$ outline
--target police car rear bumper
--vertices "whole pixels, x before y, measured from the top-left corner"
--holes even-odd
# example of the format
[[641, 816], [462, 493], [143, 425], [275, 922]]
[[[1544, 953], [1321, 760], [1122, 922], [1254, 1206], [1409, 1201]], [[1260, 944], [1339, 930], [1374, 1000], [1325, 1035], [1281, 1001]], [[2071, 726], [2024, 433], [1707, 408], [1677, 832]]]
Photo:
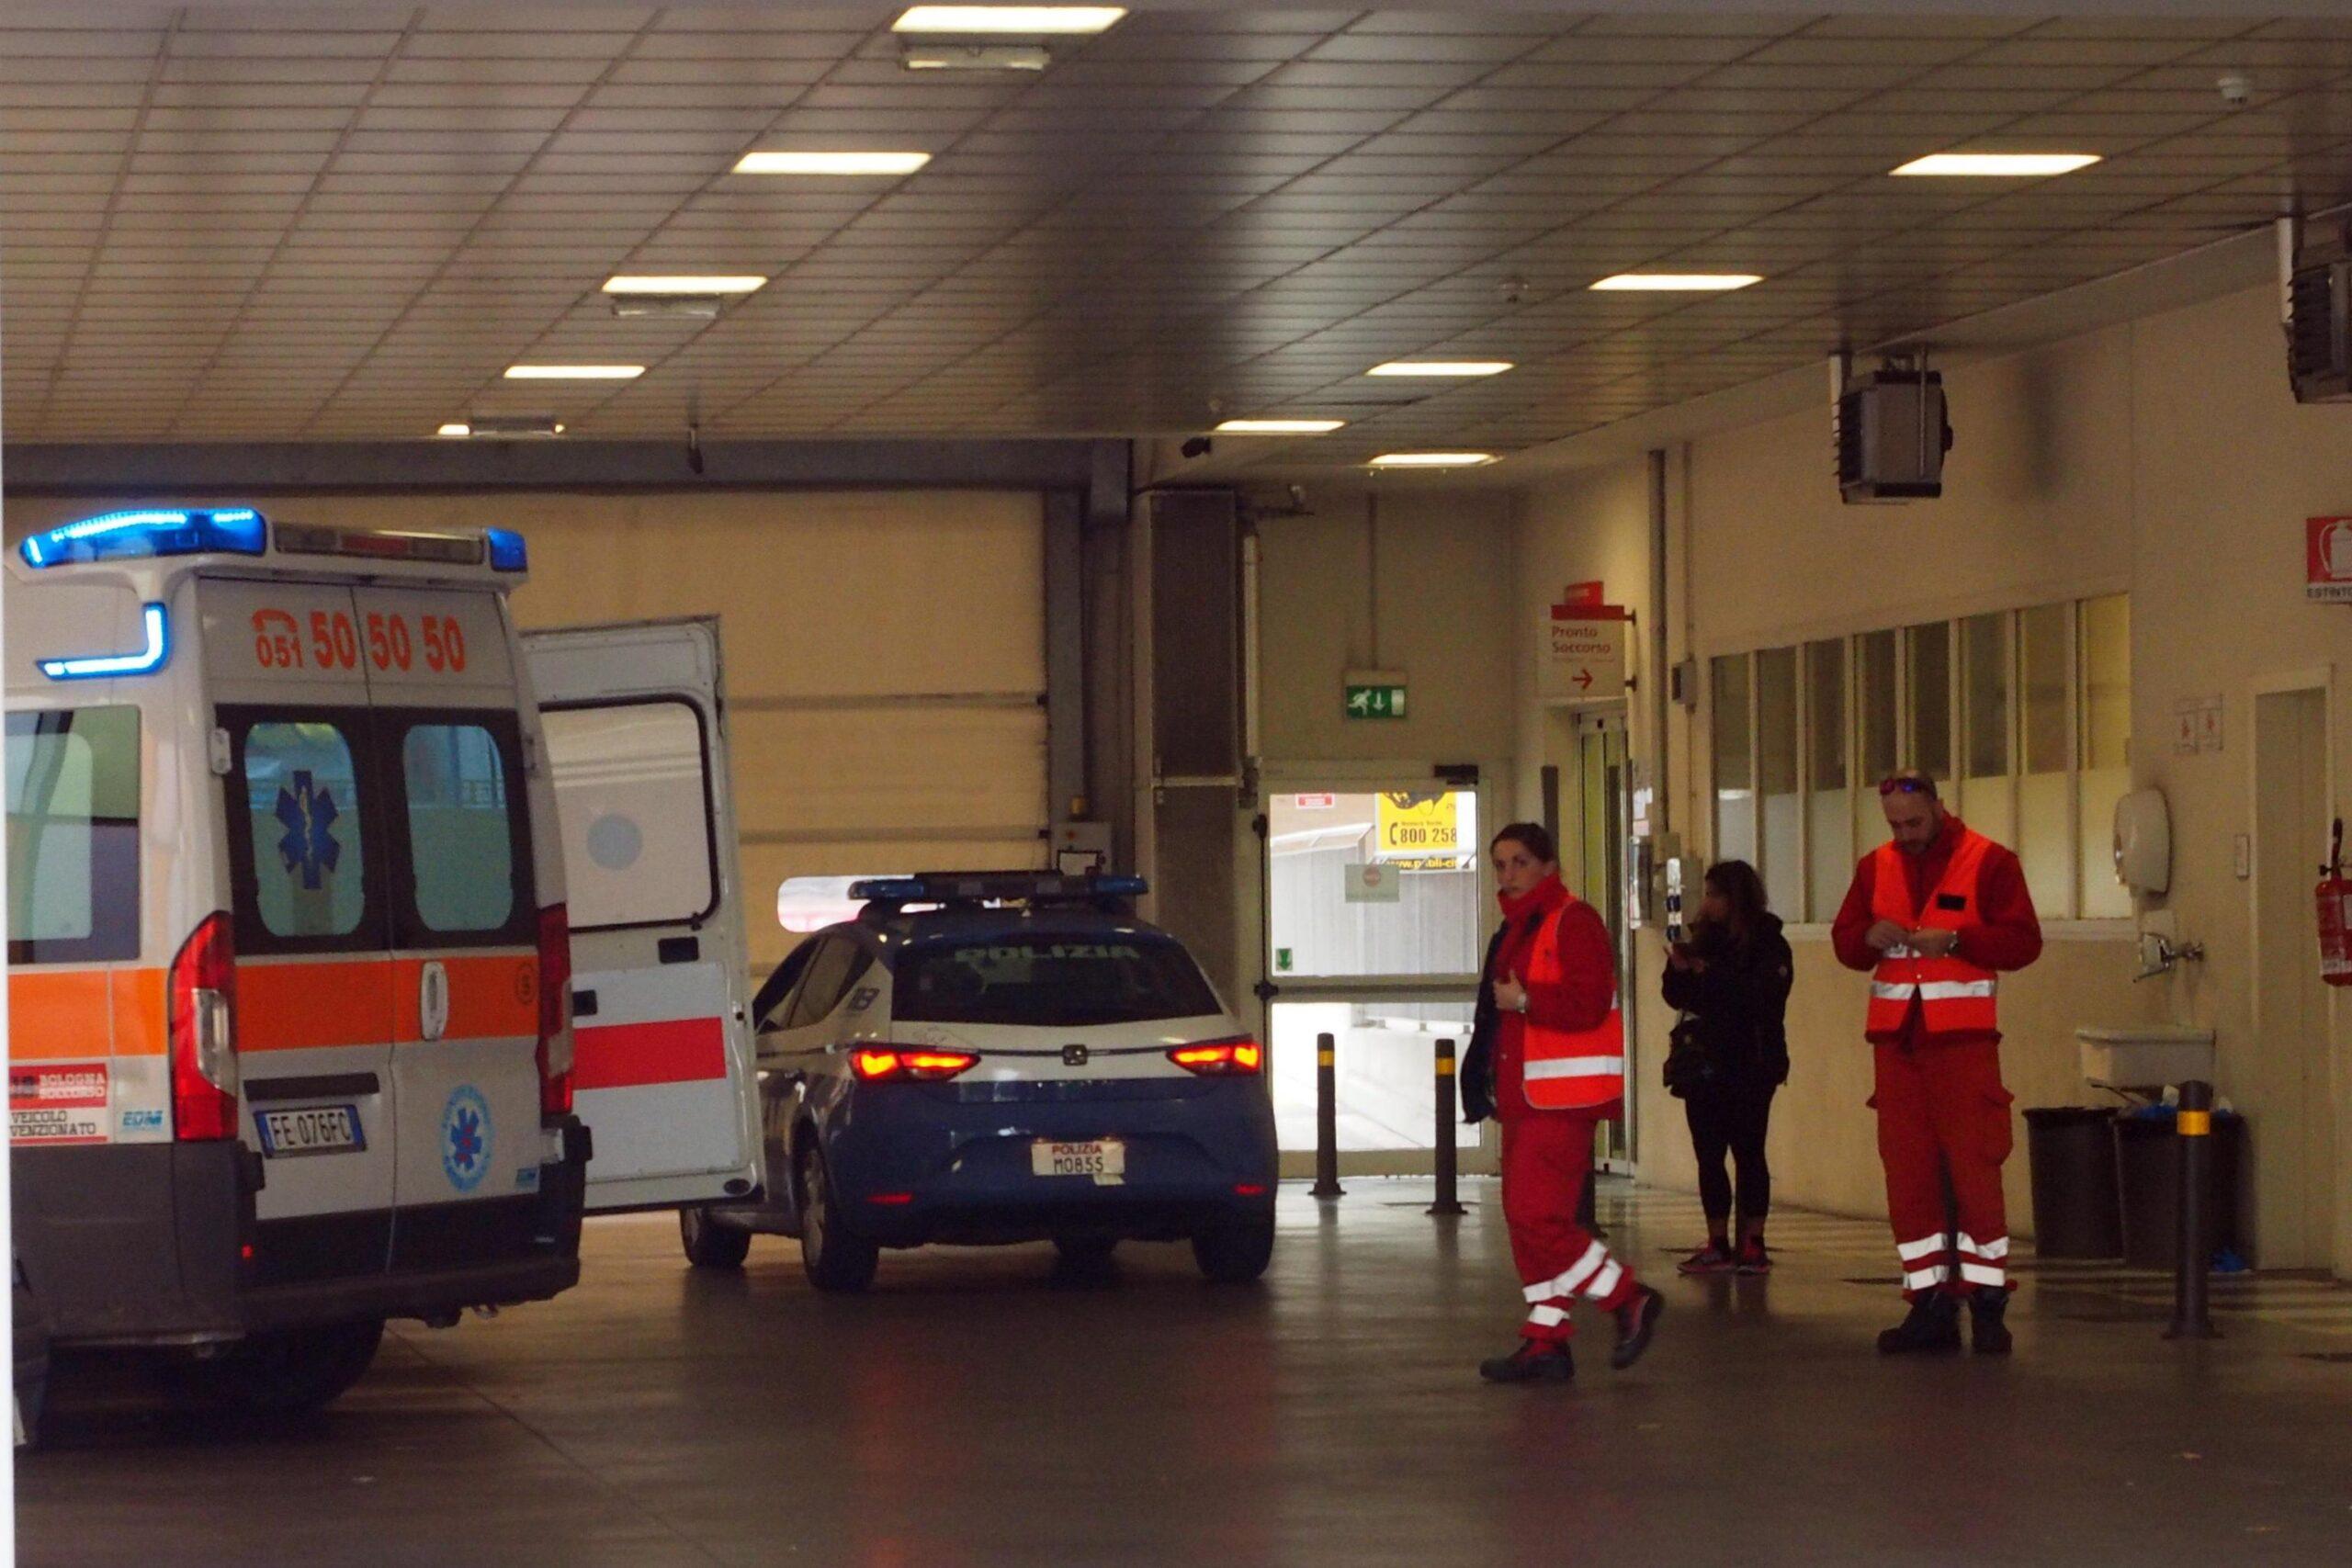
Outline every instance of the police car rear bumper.
[[[1261, 1078], [1146, 1081], [1156, 1092], [1134, 1098], [1029, 1100], [953, 1094], [954, 1085], [865, 1085], [831, 1131], [826, 1148], [845, 1225], [882, 1246], [1011, 1242], [1065, 1235], [1172, 1240], [1221, 1223], [1271, 1213], [1276, 1179], [1275, 1138], [1270, 1102]], [[1114, 1139], [1121, 1145], [1125, 1168], [1116, 1181], [1035, 1174], [1034, 1145]]]

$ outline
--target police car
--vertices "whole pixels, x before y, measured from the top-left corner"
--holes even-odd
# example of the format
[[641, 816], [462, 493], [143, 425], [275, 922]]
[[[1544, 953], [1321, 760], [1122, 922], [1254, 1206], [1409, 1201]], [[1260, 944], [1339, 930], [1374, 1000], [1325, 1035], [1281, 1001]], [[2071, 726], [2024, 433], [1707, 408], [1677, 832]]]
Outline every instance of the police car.
[[1123, 1239], [1189, 1240], [1202, 1271], [1216, 1281], [1248, 1281], [1264, 1272], [1272, 1247], [1276, 1146], [1262, 1048], [1225, 1010], [1193, 958], [1175, 939], [1126, 913], [1140, 878], [995, 873], [934, 874], [856, 884], [861, 913], [816, 933], [771, 975], [753, 1001], [767, 1169], [759, 1202], [681, 1210], [687, 1255], [700, 1266], [740, 1265], [754, 1230], [798, 1236], [808, 1278], [821, 1291], [858, 1292], [873, 1280], [882, 1247], [1053, 1240], [1069, 1257], [1102, 1257]]

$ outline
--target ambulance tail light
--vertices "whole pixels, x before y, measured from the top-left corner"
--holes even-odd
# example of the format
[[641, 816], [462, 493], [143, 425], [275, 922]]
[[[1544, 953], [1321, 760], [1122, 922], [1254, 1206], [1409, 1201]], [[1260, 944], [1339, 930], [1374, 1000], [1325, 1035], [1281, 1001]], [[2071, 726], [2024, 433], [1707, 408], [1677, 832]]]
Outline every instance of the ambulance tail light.
[[978, 1062], [978, 1056], [971, 1053], [934, 1048], [894, 1045], [871, 1045], [855, 1048], [851, 1054], [851, 1066], [860, 1081], [946, 1081], [966, 1073]]
[[216, 912], [205, 919], [183, 945], [169, 969], [168, 1021], [175, 1136], [178, 1141], [214, 1141], [235, 1138], [238, 1131], [239, 1069], [233, 1043], [234, 961], [232, 919], [226, 912]]
[[570, 1011], [571, 973], [567, 906], [556, 905], [540, 909], [537, 939], [538, 998], [538, 1042], [537, 1049], [542, 1122], [553, 1122], [571, 1113], [573, 1103], [573, 1039]]
[[1254, 1039], [1241, 1037], [1178, 1048], [1166, 1053], [1172, 1062], [1199, 1076], [1254, 1076], [1262, 1072], [1263, 1050]]

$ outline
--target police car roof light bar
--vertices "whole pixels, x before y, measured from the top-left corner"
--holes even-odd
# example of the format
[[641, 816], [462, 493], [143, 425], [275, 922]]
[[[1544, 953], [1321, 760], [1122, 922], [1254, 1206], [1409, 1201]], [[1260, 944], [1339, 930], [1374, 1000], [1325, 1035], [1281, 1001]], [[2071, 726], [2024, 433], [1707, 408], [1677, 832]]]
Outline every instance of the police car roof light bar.
[[1147, 879], [1135, 875], [1074, 875], [1029, 871], [997, 872], [931, 872], [907, 877], [868, 879], [851, 884], [849, 898], [880, 904], [1080, 901], [1141, 897], [1148, 891]]
[[149, 674], [164, 667], [169, 653], [167, 621], [164, 604], [150, 602], [141, 606], [146, 647], [137, 652], [103, 656], [38, 660], [38, 667], [47, 678], [60, 681]]
[[266, 553], [266, 523], [260, 513], [249, 508], [221, 509], [141, 509], [99, 514], [26, 537], [18, 547], [20, 557], [34, 570], [62, 564], [209, 553], [229, 553], [256, 556]]

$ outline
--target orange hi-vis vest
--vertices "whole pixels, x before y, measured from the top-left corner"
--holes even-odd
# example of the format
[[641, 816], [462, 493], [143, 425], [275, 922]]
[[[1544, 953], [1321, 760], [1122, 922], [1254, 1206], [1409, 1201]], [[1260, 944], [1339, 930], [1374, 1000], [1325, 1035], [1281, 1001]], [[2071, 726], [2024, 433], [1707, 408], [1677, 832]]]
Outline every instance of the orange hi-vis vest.
[[[1623, 1099], [1624, 1050], [1623, 1018], [1613, 995], [1610, 1012], [1601, 1024], [1586, 1031], [1566, 1031], [1541, 1026], [1530, 1016], [1523, 1024], [1523, 1086], [1529, 1105], [1542, 1110], [1576, 1110], [1598, 1107]], [[1559, 984], [1565, 976], [1558, 952], [1562, 920], [1578, 901], [1572, 896], [1540, 926], [1522, 981], [1530, 987]]]
[[[1996, 1030], [1996, 976], [1954, 953], [1931, 959], [1900, 944], [1885, 951], [1873, 973], [1866, 1028], [1871, 1034], [1901, 1032], [1915, 997], [1921, 1007], [1923, 1032], [1929, 1036]], [[1906, 930], [1937, 929], [1957, 931], [1982, 923], [1980, 887], [1982, 867], [1993, 841], [1964, 827], [1940, 882], [1929, 891], [1924, 908], [1911, 908], [1905, 856], [1892, 841], [1874, 852], [1872, 910], [1874, 918], [1893, 921]]]

